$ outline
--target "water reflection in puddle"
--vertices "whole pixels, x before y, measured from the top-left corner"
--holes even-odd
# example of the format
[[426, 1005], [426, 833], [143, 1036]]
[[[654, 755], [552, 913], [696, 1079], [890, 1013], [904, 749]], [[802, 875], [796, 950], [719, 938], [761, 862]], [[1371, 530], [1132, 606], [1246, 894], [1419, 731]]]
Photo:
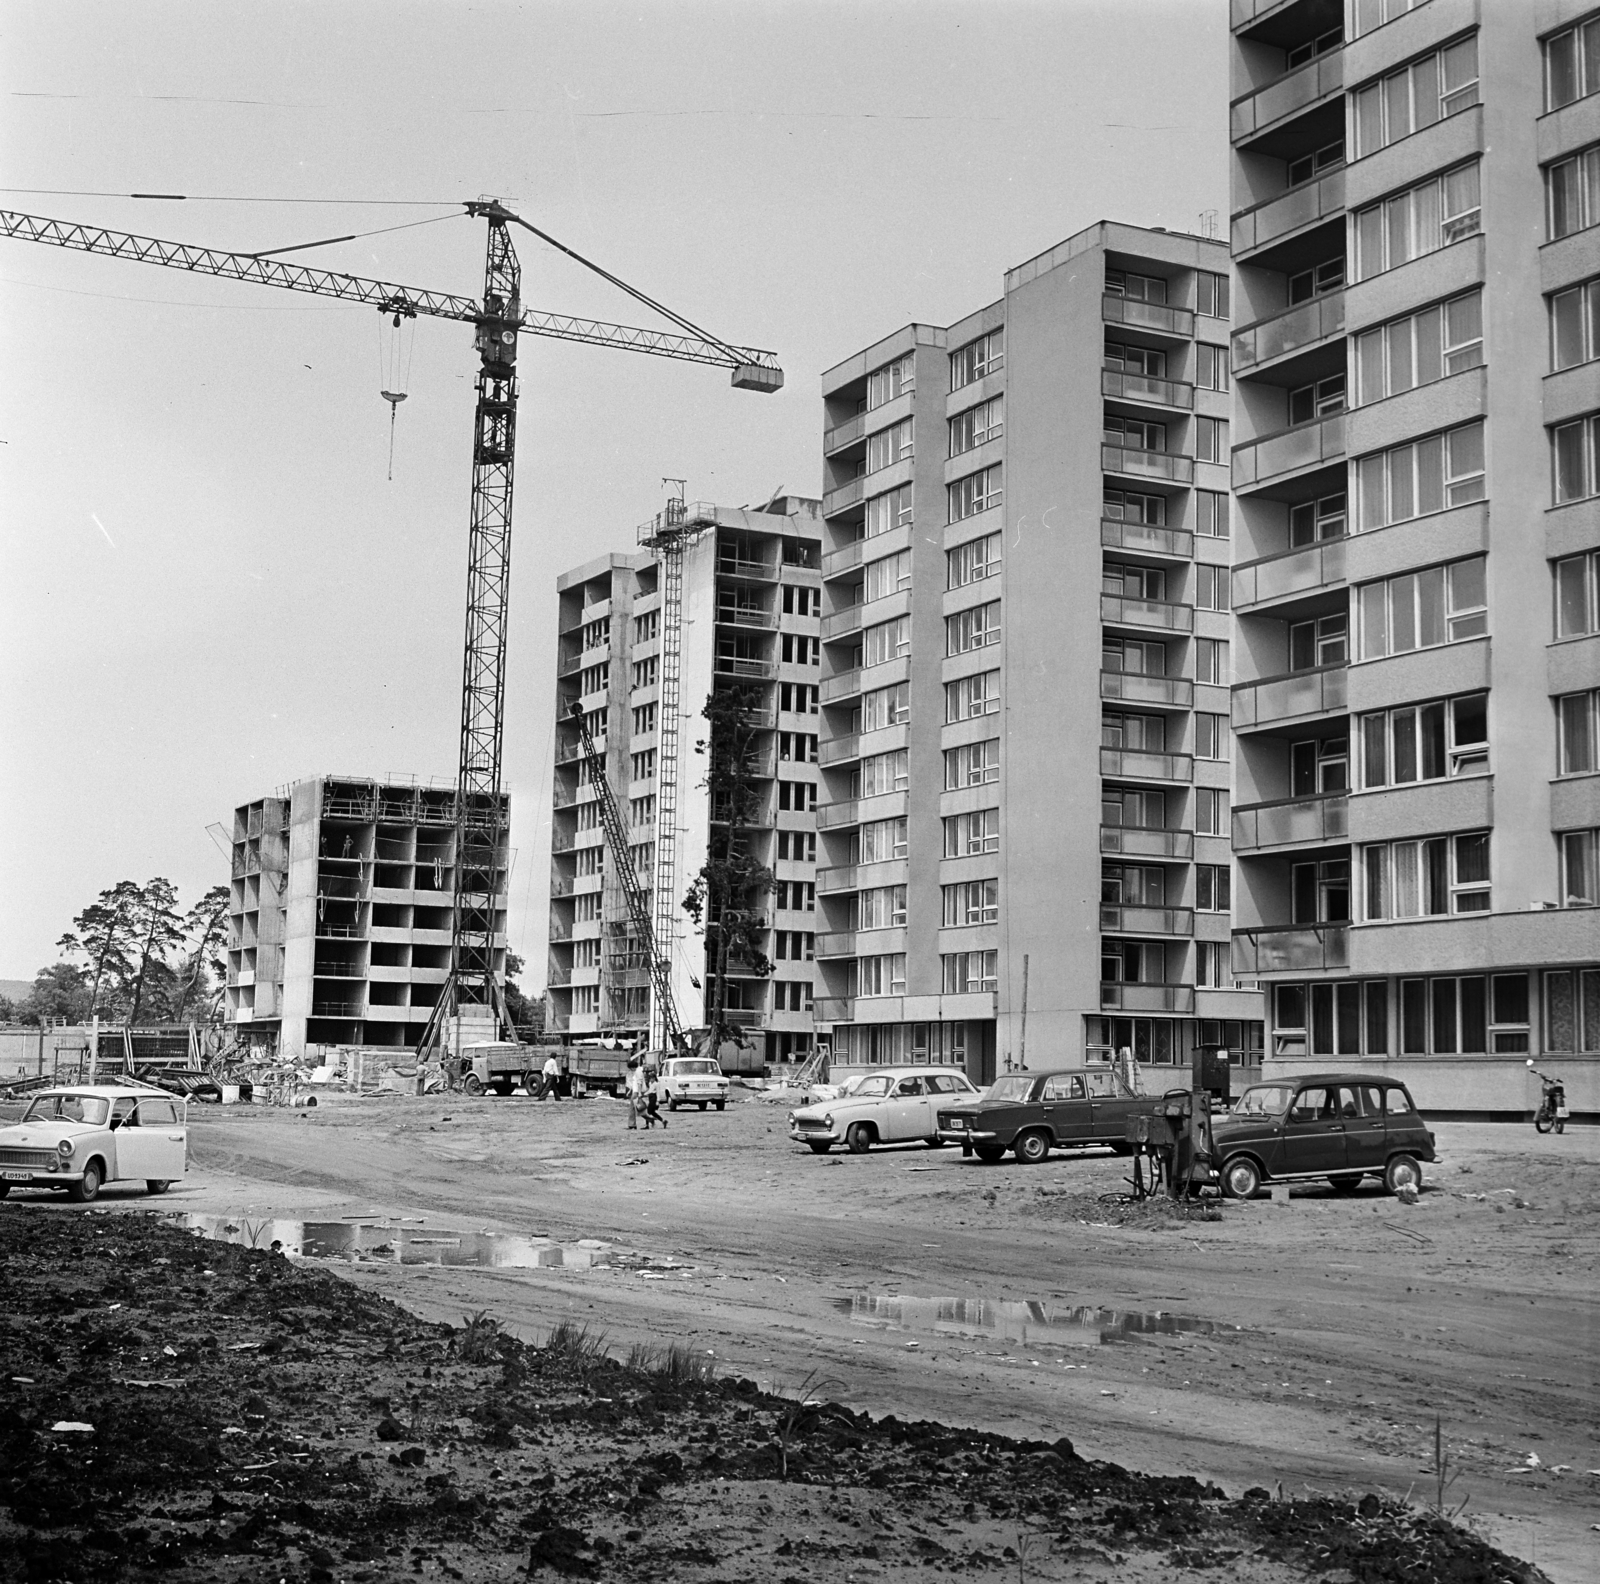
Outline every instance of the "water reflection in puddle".
[[905, 1330], [948, 1335], [976, 1335], [1012, 1341], [1091, 1346], [1139, 1335], [1209, 1335], [1238, 1328], [1173, 1313], [1125, 1311], [1093, 1306], [1062, 1306], [1043, 1302], [956, 1298], [857, 1295], [832, 1299], [833, 1308], [854, 1323], [886, 1330]]
[[613, 1246], [596, 1239], [584, 1239], [565, 1244], [539, 1237], [494, 1233], [476, 1233], [386, 1221], [347, 1218], [328, 1222], [189, 1215], [182, 1218], [186, 1227], [216, 1240], [266, 1249], [276, 1246], [283, 1252], [305, 1257], [418, 1266], [517, 1268], [554, 1267], [588, 1269], [613, 1263]]

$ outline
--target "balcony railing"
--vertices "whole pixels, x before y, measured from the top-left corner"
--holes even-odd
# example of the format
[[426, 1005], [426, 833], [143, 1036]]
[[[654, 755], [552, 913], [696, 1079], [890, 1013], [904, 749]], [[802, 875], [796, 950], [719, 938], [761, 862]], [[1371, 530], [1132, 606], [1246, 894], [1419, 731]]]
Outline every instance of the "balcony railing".
[[1100, 988], [1101, 1008], [1131, 1012], [1159, 1012], [1192, 1013], [1194, 1008], [1194, 989], [1187, 984], [1159, 983], [1102, 982]]
[[1249, 488], [1293, 473], [1343, 460], [1345, 453], [1345, 413], [1336, 413], [1316, 421], [1270, 435], [1236, 448], [1232, 457], [1232, 482], [1235, 489]]
[[846, 482], [833, 490], [825, 492], [822, 503], [822, 512], [825, 517], [835, 515], [860, 504], [864, 497], [865, 475]]
[[852, 891], [858, 888], [857, 870], [854, 865], [837, 866], [820, 868], [816, 871], [816, 886], [819, 894], [831, 894]]
[[1194, 460], [1184, 455], [1102, 444], [1102, 466], [1105, 471], [1126, 476], [1158, 479], [1184, 484], [1193, 483]]
[[1100, 830], [1100, 848], [1102, 853], [1183, 861], [1191, 860], [1193, 853], [1193, 834], [1189, 831], [1126, 826], [1102, 826]]
[[1268, 802], [1234, 808], [1232, 816], [1232, 842], [1236, 851], [1256, 850], [1299, 844], [1348, 840], [1348, 796], [1344, 791], [1305, 798]]
[[1189, 531], [1114, 519], [1101, 519], [1101, 542], [1103, 547], [1126, 550], [1135, 553], [1167, 556], [1187, 560], [1193, 556], [1193, 535]]
[[1186, 678], [1152, 676], [1134, 673], [1102, 671], [1100, 677], [1100, 694], [1103, 699], [1186, 710], [1193, 707], [1194, 683]]
[[755, 607], [732, 605], [718, 606], [716, 617], [717, 624], [748, 628], [775, 629], [778, 625], [778, 617], [775, 612]]
[[1102, 931], [1120, 934], [1151, 935], [1188, 938], [1193, 934], [1194, 918], [1193, 909], [1181, 907], [1169, 908], [1163, 907], [1102, 905], [1100, 909], [1100, 927]]
[[318, 1001], [314, 999], [311, 1009], [311, 1016], [325, 1018], [360, 1018], [363, 1014], [363, 1004], [358, 1001], [332, 1000]]
[[816, 1022], [823, 1023], [846, 1021], [851, 1015], [851, 1001], [846, 998], [819, 998], [815, 1001], [813, 1015]]
[[1101, 776], [1119, 779], [1154, 780], [1188, 783], [1193, 781], [1193, 756], [1181, 753], [1161, 753], [1101, 747], [1100, 752]]
[[1181, 410], [1193, 410], [1195, 386], [1187, 382], [1170, 380], [1105, 368], [1102, 372], [1102, 392], [1104, 396], [1133, 402], [1154, 404]]
[[858, 604], [827, 614], [822, 618], [820, 632], [823, 640], [835, 640], [858, 634], [861, 630], [863, 618], [863, 607]]
[[822, 704], [841, 702], [861, 693], [861, 673], [859, 667], [823, 678], [819, 686], [819, 699]]
[[717, 575], [763, 581], [776, 581], [778, 577], [778, 567], [776, 563], [760, 559], [748, 559], [723, 554], [717, 561]]
[[777, 676], [777, 662], [769, 660], [719, 655], [715, 661], [715, 674], [751, 679], [769, 679]]
[[1195, 314], [1189, 309], [1145, 302], [1106, 292], [1102, 297], [1102, 322], [1125, 324], [1190, 339], [1194, 333]]
[[1237, 609], [1270, 600], [1311, 593], [1343, 583], [1346, 577], [1346, 541], [1342, 538], [1332, 538], [1316, 544], [1300, 547], [1285, 553], [1235, 566], [1232, 575], [1232, 604]]
[[821, 573], [823, 578], [827, 579], [858, 566], [861, 562], [866, 540], [856, 540], [831, 551], [825, 552], [821, 560]]
[[815, 953], [818, 960], [854, 957], [856, 950], [856, 935], [854, 931], [818, 933], [815, 938]]
[[824, 740], [819, 744], [818, 763], [823, 766], [835, 765], [850, 762], [860, 757], [860, 740], [857, 734], [852, 734]]
[[1345, 300], [1343, 290], [1318, 297], [1236, 331], [1233, 338], [1232, 365], [1236, 377], [1242, 377], [1255, 367], [1343, 333], [1345, 322]]
[[867, 414], [861, 413], [824, 431], [823, 446], [825, 455], [830, 455], [860, 442], [864, 436]]
[[1193, 627], [1193, 607], [1173, 602], [1136, 599], [1124, 596], [1102, 593], [1100, 602], [1102, 622], [1145, 629], [1160, 629], [1170, 631], [1191, 631]]
[[1265, 973], [1313, 971], [1348, 968], [1348, 924], [1329, 924], [1235, 930], [1232, 935], [1232, 973], [1239, 978], [1252, 978]]
[[1231, 695], [1231, 723], [1235, 730], [1256, 729], [1303, 717], [1342, 711], [1347, 707], [1347, 668], [1344, 663], [1235, 685]]
[[859, 806], [856, 799], [842, 801], [820, 805], [816, 812], [816, 822], [818, 830], [827, 830], [845, 828], [859, 823]]
[[1345, 173], [1342, 166], [1321, 177], [1236, 215], [1231, 222], [1231, 249], [1236, 260], [1241, 254], [1266, 245], [1301, 229], [1339, 214], [1345, 206]]
[[1342, 51], [1332, 50], [1236, 102], [1230, 112], [1230, 139], [1235, 142], [1250, 138], [1266, 127], [1300, 111], [1342, 88], [1344, 79]]

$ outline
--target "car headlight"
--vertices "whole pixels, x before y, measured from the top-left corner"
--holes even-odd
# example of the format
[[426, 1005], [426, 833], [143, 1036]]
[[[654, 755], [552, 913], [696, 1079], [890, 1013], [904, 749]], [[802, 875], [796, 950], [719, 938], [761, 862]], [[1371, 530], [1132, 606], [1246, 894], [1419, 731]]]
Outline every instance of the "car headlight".
[[798, 1111], [790, 1111], [788, 1114], [788, 1120], [791, 1125], [795, 1125], [797, 1123], [798, 1115]]
[[830, 1129], [834, 1126], [834, 1119], [831, 1113], [828, 1113], [823, 1116], [823, 1122], [826, 1127]]
[[71, 1139], [62, 1139], [57, 1146], [58, 1153], [64, 1158], [70, 1157], [74, 1153], [75, 1145]]

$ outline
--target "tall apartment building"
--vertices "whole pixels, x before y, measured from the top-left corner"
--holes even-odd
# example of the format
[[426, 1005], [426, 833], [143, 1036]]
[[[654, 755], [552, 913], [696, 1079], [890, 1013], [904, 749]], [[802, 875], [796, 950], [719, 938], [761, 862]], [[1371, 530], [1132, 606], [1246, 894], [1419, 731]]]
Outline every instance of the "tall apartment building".
[[[679, 503], [638, 530], [639, 551], [606, 555], [560, 576], [548, 985], [552, 1030], [567, 1035], [644, 1035], [650, 1027], [651, 980], [606, 850], [600, 810], [569, 707], [578, 702], [607, 765], [609, 783], [629, 830], [629, 860], [649, 894], [657, 934], [671, 954], [674, 999], [682, 1027], [704, 1026], [711, 978], [705, 931], [679, 905], [711, 852], [713, 826], [776, 876], [776, 891], [748, 898], [756, 924], [749, 937], [774, 967], [768, 976], [737, 955], [728, 963], [727, 1021], [745, 1035], [746, 1051], [724, 1050], [725, 1067], [753, 1070], [810, 1053], [813, 1035], [820, 582], [818, 502], [784, 495], [757, 509]], [[708, 698], [733, 689], [746, 701], [748, 804], [732, 832], [708, 785]], [[681, 601], [676, 658], [664, 627], [672, 607], [660, 537], [666, 529], [681, 545]]]
[[1005, 275], [1003, 298], [947, 328], [910, 324], [825, 373], [821, 859], [820, 1022], [831, 1026], [837, 1067], [901, 1061], [961, 1065], [981, 1083], [1009, 1064], [1107, 1059], [1123, 1047], [1159, 1066], [1186, 1062], [1196, 1043], [1227, 1044], [1247, 1066], [1261, 1059], [1261, 996], [1230, 977], [1228, 248], [1216, 241], [1101, 222]]
[[[227, 995], [228, 1017], [241, 1037], [299, 1058], [318, 1045], [414, 1049], [448, 978], [454, 916], [456, 795], [454, 787], [324, 776], [302, 781], [234, 811]], [[493, 923], [496, 970], [505, 971], [506, 835], [496, 862], [468, 892]], [[487, 1028], [468, 1033], [472, 1012], [462, 1009], [465, 1037], [493, 1037]]]
[[1522, 1113], [1538, 1096], [1524, 1059], [1566, 1066], [1573, 1109], [1600, 1111], [1600, 884], [1595, 873], [1600, 784], [1600, 15], [1591, 0], [1232, 0], [1235, 545], [1237, 801], [1233, 814], [1239, 888], [1234, 967], [1267, 983], [1273, 1067], [1384, 1062], [1433, 1112]]

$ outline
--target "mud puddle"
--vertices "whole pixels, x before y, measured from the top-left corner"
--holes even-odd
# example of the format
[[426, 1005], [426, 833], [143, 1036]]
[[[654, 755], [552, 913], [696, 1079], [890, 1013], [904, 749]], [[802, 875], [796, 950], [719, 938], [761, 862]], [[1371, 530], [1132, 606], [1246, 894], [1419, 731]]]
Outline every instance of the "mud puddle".
[[414, 1222], [359, 1218], [324, 1221], [189, 1215], [180, 1218], [185, 1228], [217, 1240], [309, 1258], [403, 1265], [515, 1269], [552, 1268], [588, 1269], [633, 1261], [609, 1244], [592, 1238], [566, 1243], [540, 1237], [431, 1228]]
[[961, 1335], [1066, 1346], [1096, 1346], [1137, 1336], [1207, 1335], [1238, 1331], [1237, 1327], [1164, 1311], [1128, 1311], [1091, 1306], [1068, 1306], [1045, 1302], [959, 1298], [856, 1295], [830, 1300], [834, 1309], [853, 1323], [884, 1330], [900, 1330], [952, 1336]]

